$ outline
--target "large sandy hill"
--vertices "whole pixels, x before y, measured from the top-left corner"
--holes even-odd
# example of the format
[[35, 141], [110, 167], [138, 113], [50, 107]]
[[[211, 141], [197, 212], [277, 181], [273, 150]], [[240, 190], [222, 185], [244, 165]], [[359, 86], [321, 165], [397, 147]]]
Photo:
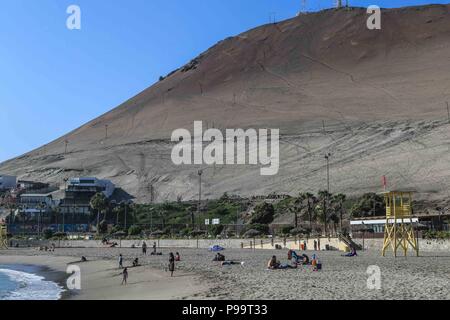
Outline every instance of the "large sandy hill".
[[[386, 174], [391, 188], [415, 188], [423, 199], [443, 199], [447, 196], [450, 183], [450, 126], [447, 119], [446, 101], [450, 99], [450, 4], [382, 10], [382, 30], [367, 30], [366, 25], [367, 13], [361, 8], [322, 11], [303, 15], [275, 24], [265, 25], [223, 40], [164, 79], [111, 111], [43, 147], [0, 165], [0, 173], [18, 174], [22, 178], [61, 183], [65, 177], [87, 175], [109, 178], [140, 201], [149, 201], [151, 185], [157, 202], [180, 197], [186, 200], [196, 197], [198, 180], [197, 167], [173, 165], [170, 159], [171, 148], [170, 135], [175, 128], [192, 129], [194, 120], [203, 120], [206, 126], [220, 128], [279, 128], [282, 135], [280, 150], [281, 164], [279, 175], [262, 177], [257, 166], [218, 166], [207, 169], [204, 174], [204, 193], [207, 198], [217, 197], [225, 192], [249, 195], [274, 192], [295, 194], [300, 191], [326, 189], [325, 154], [331, 152], [331, 191], [353, 194], [380, 190], [381, 176]], [[108, 125], [108, 138], [105, 140], [105, 125]], [[68, 154], [64, 153], [66, 139], [68, 143]]]

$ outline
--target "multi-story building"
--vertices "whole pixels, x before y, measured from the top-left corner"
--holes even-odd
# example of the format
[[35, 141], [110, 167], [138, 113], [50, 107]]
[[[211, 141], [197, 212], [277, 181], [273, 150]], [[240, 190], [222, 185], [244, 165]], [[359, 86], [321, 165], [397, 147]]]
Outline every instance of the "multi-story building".
[[40, 190], [49, 188], [49, 184], [47, 183], [38, 182], [22, 180], [18, 180], [17, 184], [17, 188], [23, 190], [29, 191], [34, 190]]
[[44, 214], [51, 213], [53, 209], [57, 204], [53, 199], [51, 194], [21, 194], [19, 202], [19, 213], [25, 213], [26, 215], [34, 217], [38, 214]]
[[116, 186], [111, 181], [98, 179], [94, 177], [80, 177], [78, 178], [73, 178], [69, 179], [65, 192], [65, 196], [61, 203], [60, 208], [63, 213], [88, 214], [90, 213], [90, 199], [97, 193], [103, 192], [108, 199], [113, 195]]

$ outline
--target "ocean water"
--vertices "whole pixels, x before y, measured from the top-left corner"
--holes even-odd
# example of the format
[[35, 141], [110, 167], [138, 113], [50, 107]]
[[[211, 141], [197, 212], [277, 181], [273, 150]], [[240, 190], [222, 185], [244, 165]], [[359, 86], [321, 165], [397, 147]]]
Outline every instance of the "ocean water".
[[39, 267], [20, 265], [0, 265], [0, 300], [57, 300], [61, 298], [61, 294], [65, 290], [56, 283], [51, 281], [46, 281], [44, 277], [38, 275]]

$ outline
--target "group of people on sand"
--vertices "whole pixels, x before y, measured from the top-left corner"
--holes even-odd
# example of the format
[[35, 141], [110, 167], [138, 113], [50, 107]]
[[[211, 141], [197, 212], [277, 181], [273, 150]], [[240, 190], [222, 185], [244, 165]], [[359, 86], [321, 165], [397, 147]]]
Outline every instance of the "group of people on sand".
[[321, 269], [321, 264], [316, 254], [313, 254], [312, 258], [305, 254], [299, 255], [293, 250], [289, 250], [287, 256], [288, 260], [292, 263], [284, 263], [284, 264], [279, 261], [275, 255], [271, 257], [267, 264], [267, 268], [271, 270], [284, 269], [296, 269], [300, 266], [313, 266], [313, 271], [317, 271]]
[[[181, 257], [178, 251], [177, 253], [176, 251], [175, 255], [171, 252], [170, 251], [169, 256], [168, 270], [171, 274], [171, 278], [172, 277], [175, 270], [175, 262], [177, 262], [181, 261]], [[129, 274], [128, 273], [128, 268], [130, 267], [124, 267], [124, 259], [122, 254], [119, 254], [118, 263], [120, 269], [123, 269], [122, 274], [122, 285], [126, 285], [127, 283], [128, 278]], [[157, 248], [156, 241], [153, 245], [153, 250], [151, 254], [152, 255], [162, 255], [162, 253], [157, 253]], [[147, 245], [144, 240], [142, 247], [142, 254], [145, 255], [147, 254]], [[136, 257], [133, 261], [132, 266], [136, 267], [140, 266], [139, 262], [139, 258]]]

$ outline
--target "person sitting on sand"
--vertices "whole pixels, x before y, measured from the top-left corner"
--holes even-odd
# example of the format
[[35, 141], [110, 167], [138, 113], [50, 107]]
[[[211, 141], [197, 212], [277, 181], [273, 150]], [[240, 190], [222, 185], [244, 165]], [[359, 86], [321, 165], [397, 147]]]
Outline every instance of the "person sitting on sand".
[[175, 261], [177, 261], [177, 262], [181, 261], [181, 258], [179, 253], [177, 252], [176, 251], [175, 257]]
[[135, 267], [139, 266], [139, 259], [137, 258], [135, 258], [133, 262], [133, 267]]
[[81, 262], [86, 262], [87, 260], [85, 256], [82, 256], [81, 258]]
[[303, 265], [307, 265], [311, 262], [310, 261], [309, 257], [305, 254], [304, 254], [300, 257], [302, 257], [302, 263]]
[[225, 261], [225, 256], [220, 253], [217, 253], [214, 259], [212, 260], [214, 261], [218, 261], [222, 262]]
[[122, 285], [127, 284], [128, 274], [128, 269], [126, 268], [125, 267], [122, 273], [123, 277], [122, 281]]
[[270, 269], [278, 269], [280, 265], [279, 260], [278, 262], [276, 256], [272, 256], [272, 257], [269, 261], [267, 266], [269, 270]]

